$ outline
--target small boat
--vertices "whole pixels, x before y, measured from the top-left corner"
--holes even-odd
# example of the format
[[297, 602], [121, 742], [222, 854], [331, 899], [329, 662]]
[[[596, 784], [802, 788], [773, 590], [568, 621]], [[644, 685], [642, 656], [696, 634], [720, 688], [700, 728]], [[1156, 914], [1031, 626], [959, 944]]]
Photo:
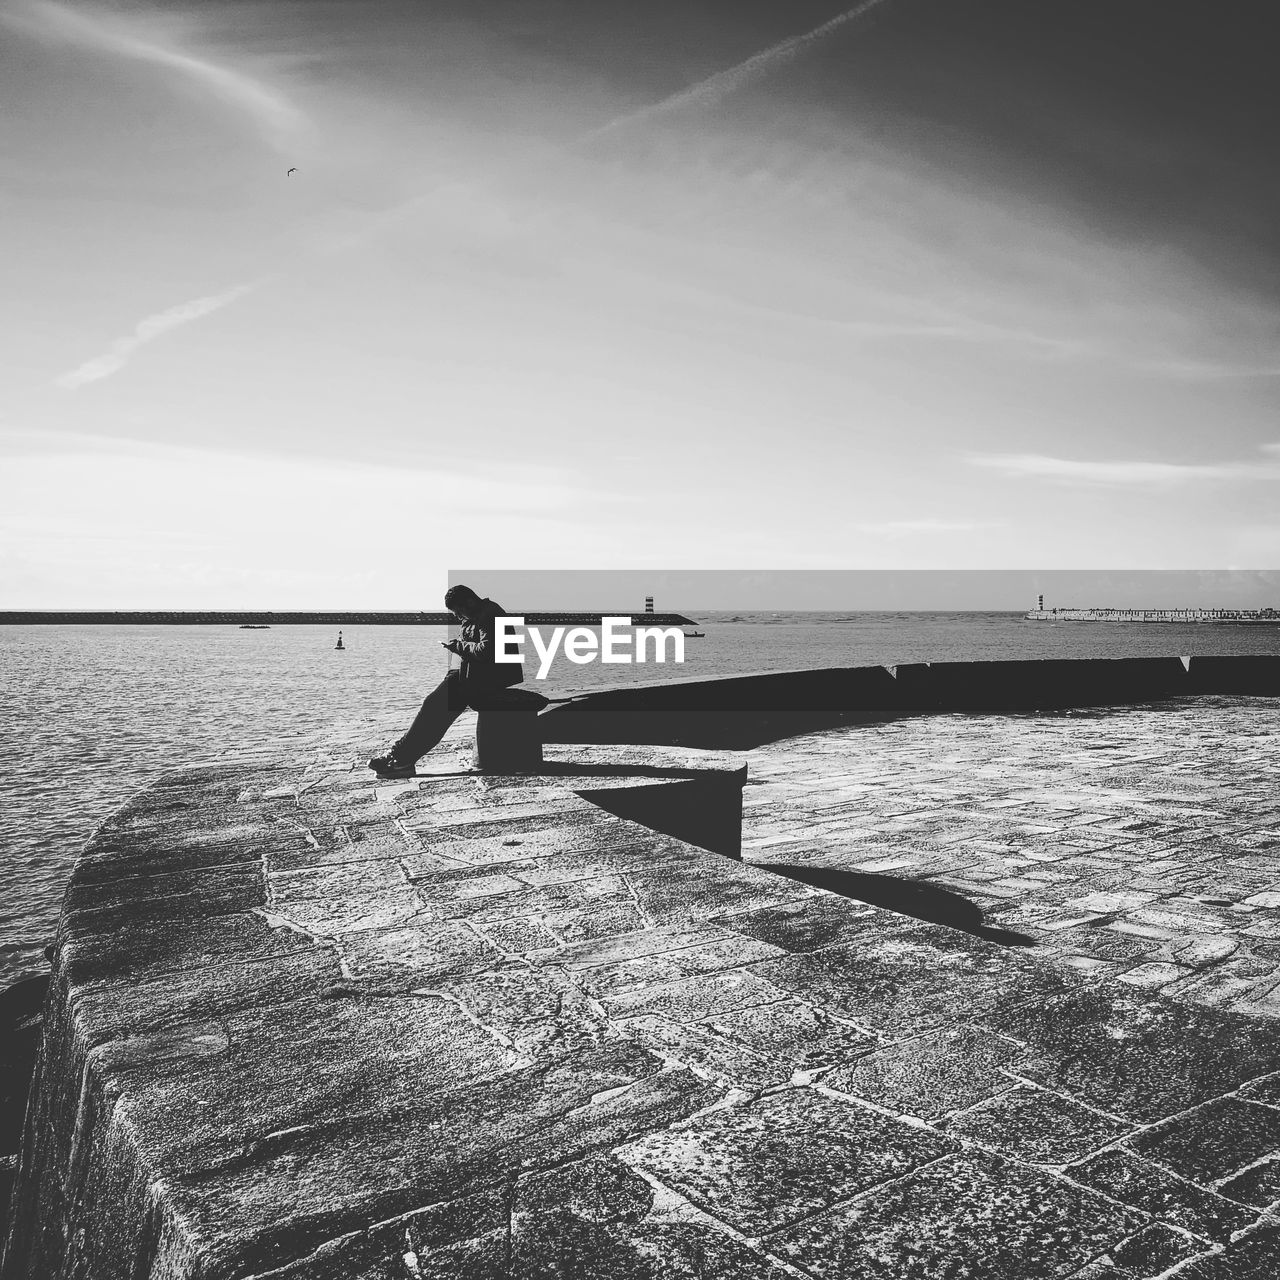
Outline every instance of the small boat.
[[270, 624], [240, 624], [238, 629], [270, 629]]
[[686, 638], [705, 638], [706, 633], [697, 631], [683, 633]]

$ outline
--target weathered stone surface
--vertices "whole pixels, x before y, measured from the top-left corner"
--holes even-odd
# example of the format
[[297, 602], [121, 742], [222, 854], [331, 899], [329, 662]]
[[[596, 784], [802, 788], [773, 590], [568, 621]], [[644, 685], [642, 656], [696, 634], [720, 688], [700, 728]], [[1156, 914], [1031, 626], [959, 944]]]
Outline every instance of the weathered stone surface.
[[971, 1009], [995, 998], [1008, 978], [1010, 961], [1002, 951], [952, 930], [928, 926], [912, 929], [900, 927], [843, 944], [757, 963], [751, 970], [774, 985], [799, 994], [817, 993], [860, 1024], [889, 1037], [914, 1034], [952, 1019], [955, 989], [962, 986]]
[[627, 876], [628, 883], [639, 907], [649, 921], [660, 924], [683, 924], [767, 906], [807, 896], [803, 888], [762, 871], [722, 861], [716, 865], [714, 877], [708, 876], [706, 863], [666, 864]]
[[1179, 1280], [1272, 1280], [1280, 1271], [1280, 1228], [1273, 1225], [1267, 1225], [1227, 1245], [1222, 1252], [1193, 1263], [1178, 1273]]
[[317, 947], [246, 963], [230, 963], [174, 973], [165, 981], [154, 981], [113, 989], [99, 988], [70, 999], [71, 1010], [86, 1045], [93, 1047], [115, 1039], [194, 1021], [227, 1017], [242, 1011], [288, 1005], [306, 998], [321, 998], [339, 988], [344, 978], [338, 958], [331, 949]]
[[1224, 1011], [1215, 1013], [1170, 1002], [1155, 1001], [1111, 984], [1067, 977], [1040, 966], [1024, 970], [1006, 991], [1004, 1000], [985, 1011], [982, 1019], [998, 1031], [1028, 1044], [1028, 1058], [1019, 1066], [1020, 1073], [1110, 1112], [1148, 1123], [1232, 1090], [1255, 1076], [1271, 1071], [1280, 1057], [1280, 1027]]
[[705, 1017], [698, 1025], [754, 1051], [781, 1061], [793, 1071], [811, 1071], [844, 1061], [856, 1054], [870, 1049], [875, 1043], [870, 1037], [825, 1011], [798, 1000], [784, 999], [721, 1012]]
[[946, 1126], [948, 1132], [973, 1139], [1005, 1154], [1038, 1164], [1063, 1165], [1111, 1142], [1128, 1132], [1130, 1127], [1101, 1115], [1068, 1098], [1062, 1098], [1048, 1091], [1019, 1088], [978, 1104], [951, 1119]]
[[1223, 1241], [1250, 1224], [1254, 1216], [1245, 1209], [1167, 1172], [1128, 1151], [1117, 1149], [1103, 1152], [1068, 1170], [1071, 1178], [1114, 1199], [1148, 1213], [1165, 1223], [1214, 1241]]
[[1066, 1277], [1140, 1223], [1136, 1214], [1070, 1185], [978, 1153], [952, 1155], [778, 1235], [775, 1247], [819, 1277], [854, 1277], [858, 1280], [947, 1280], [951, 1277], [970, 1276], [991, 1280], [1026, 1280], [1027, 1276]]
[[524, 1176], [517, 1185], [512, 1223], [512, 1275], [529, 1278], [579, 1277], [583, 1280], [618, 1280], [623, 1277], [682, 1280], [714, 1276], [740, 1276], [750, 1280], [780, 1280], [790, 1274], [773, 1259], [726, 1233], [668, 1194], [660, 1198], [646, 1181], [618, 1161], [591, 1160], [572, 1164], [546, 1174]]
[[772, 1094], [741, 1106], [713, 1112], [682, 1127], [639, 1140], [618, 1153], [624, 1161], [648, 1171], [738, 1230], [751, 1236], [773, 1231], [867, 1188], [896, 1177], [948, 1151], [953, 1144], [939, 1135], [905, 1126], [856, 1103], [841, 1101], [810, 1089], [798, 1088]]
[[1203, 1243], [1162, 1224], [1150, 1224], [1112, 1250], [1114, 1261], [1122, 1269], [1139, 1276], [1152, 1276], [1162, 1274], [1180, 1262], [1208, 1253]]
[[730, 970], [725, 972], [691, 976], [650, 985], [624, 993], [604, 997], [604, 1007], [611, 1016], [620, 1018], [645, 1013], [656, 1014], [677, 1021], [694, 1021], [716, 1014], [782, 998], [783, 993], [751, 972], [742, 970]]
[[1264, 897], [1280, 883], [1280, 801], [1273, 799], [1276, 735], [1260, 731], [1255, 704], [1220, 702], [1189, 719], [1176, 709], [1122, 708], [1082, 718], [949, 717], [848, 726], [751, 753], [747, 854], [782, 870], [732, 863], [582, 798], [740, 766], [740, 757], [555, 746], [545, 776], [497, 778], [456, 771], [387, 784], [334, 767], [241, 770], [169, 779], [113, 816], [88, 852], [60, 932], [42, 1072], [24, 1142], [15, 1232], [0, 1273], [7, 1280], [267, 1280], [410, 1280], [414, 1277], [870, 1277], [1146, 1280], [1171, 1266], [1195, 1280], [1272, 1280], [1280, 1131], [1280, 914]]
[[[578, 983], [597, 998], [686, 977], [732, 969], [780, 954], [778, 949], [767, 944], [717, 931], [698, 933], [677, 930], [665, 932], [655, 929], [619, 936], [617, 942], [623, 945], [644, 936], [665, 937], [673, 942], [675, 949], [649, 954], [639, 954], [607, 963], [588, 966], [581, 962], [592, 953], [585, 947], [568, 947], [557, 959], [573, 958], [565, 967], [572, 970]], [[690, 937], [704, 940], [687, 946]]]
[[1280, 1111], [1231, 1097], [1214, 1100], [1143, 1132], [1131, 1139], [1131, 1145], [1144, 1156], [1195, 1182], [1206, 1183], [1222, 1179], [1280, 1148]]
[[348, 934], [336, 940], [334, 946], [344, 971], [358, 985], [374, 990], [411, 991], [448, 975], [487, 970], [504, 962], [504, 953], [474, 929], [461, 922], [425, 922], [404, 927], [369, 930]]
[[269, 924], [261, 911], [208, 917], [159, 919], [126, 924], [101, 932], [79, 929], [64, 936], [61, 948], [61, 968], [65, 979], [79, 991], [123, 988], [127, 983], [168, 973], [218, 967], [221, 963], [278, 957], [315, 948], [315, 940], [299, 932]]
[[725, 927], [778, 948], [791, 952], [805, 952], [849, 941], [884, 928], [886, 923], [883, 913], [873, 908], [838, 897], [811, 896], [777, 906], [729, 915], [721, 919]]
[[[1273, 699], [1204, 697], [1098, 711], [1022, 716], [960, 715], [889, 719], [758, 747], [748, 755], [752, 781], [744, 808], [744, 857], [763, 864], [791, 860], [850, 871], [886, 869], [905, 882], [948, 885], [988, 912], [987, 923], [1032, 935], [1039, 953], [1066, 963], [1080, 953], [1109, 961], [1135, 957], [1198, 971], [1237, 956], [1264, 966], [1249, 976], [1280, 985], [1280, 958], [1253, 944], [1277, 937], [1280, 872], [1275, 853], [1280, 823], [1273, 797], [1277, 750]], [[1168, 977], [1164, 990], [1178, 999], [1280, 1017], [1280, 1000], [1259, 994], [1257, 981], [1203, 981], [1154, 967], [1134, 974], [1130, 981]]]
[[1269, 1156], [1220, 1184], [1219, 1189], [1222, 1195], [1262, 1208], [1280, 1203], [1280, 1157]]
[[1012, 1088], [1014, 1081], [999, 1069], [1018, 1056], [1018, 1049], [1000, 1037], [963, 1026], [934, 1032], [877, 1050], [823, 1076], [823, 1085], [860, 1096], [888, 1109], [934, 1119]]

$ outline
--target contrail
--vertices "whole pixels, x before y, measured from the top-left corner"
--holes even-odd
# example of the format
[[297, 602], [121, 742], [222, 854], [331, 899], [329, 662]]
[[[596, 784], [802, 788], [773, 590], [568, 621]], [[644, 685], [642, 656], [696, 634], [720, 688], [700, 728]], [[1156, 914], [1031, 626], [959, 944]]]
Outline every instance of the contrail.
[[151, 63], [175, 71], [190, 81], [201, 85], [216, 97], [247, 114], [263, 129], [269, 140], [282, 151], [306, 121], [301, 111], [278, 91], [234, 67], [213, 62], [187, 52], [171, 38], [148, 38], [144, 14], [133, 18], [115, 11], [82, 10], [56, 0], [23, 0], [10, 13], [0, 13], [0, 22], [35, 33], [42, 38], [77, 44], [120, 57]]
[[658, 102], [621, 116], [579, 138], [579, 143], [586, 143], [633, 125], [688, 107], [713, 105], [727, 96], [744, 88], [779, 65], [794, 58], [810, 45], [823, 39], [841, 27], [859, 18], [885, 2], [885, 0], [866, 0], [861, 4], [800, 35], [792, 37], [754, 55], [734, 66], [711, 76]]
[[[578, 136], [565, 145], [569, 148], [580, 147], [634, 125], [691, 106], [710, 105], [749, 85], [781, 64], [791, 60], [809, 46], [882, 4], [887, 0], [864, 0], [864, 2], [807, 32], [783, 41], [660, 101], [628, 113]], [[411, 198], [377, 216], [371, 225], [347, 237], [342, 244], [346, 247], [358, 246], [385, 227], [394, 223], [440, 194], [448, 184], [440, 184]]]
[[[689, 107], [709, 106], [742, 89], [842, 27], [883, 4], [887, 0], [867, 0], [811, 30], [785, 40], [664, 99], [621, 116], [578, 137], [571, 145], [581, 146], [634, 125]], [[204, 80], [230, 98], [282, 126], [293, 126], [297, 118], [289, 105], [270, 98], [259, 86], [225, 70], [179, 54], [126, 38], [103, 35], [56, 0], [27, 0], [27, 7], [55, 28], [135, 57], [171, 65]], [[163, 332], [216, 311], [257, 288], [261, 281], [236, 287], [216, 296], [197, 299], [141, 321], [133, 334], [117, 340], [106, 352], [56, 379], [67, 390], [107, 377], [119, 370], [137, 349]], [[379, 215], [371, 225], [345, 239], [344, 246], [355, 247], [442, 191], [442, 184]]]
[[145, 318], [136, 325], [133, 333], [118, 339], [103, 353], [55, 379], [58, 385], [69, 390], [108, 377], [121, 369], [137, 349], [171, 330], [217, 311], [257, 288], [264, 280], [237, 285], [219, 294], [194, 299]]

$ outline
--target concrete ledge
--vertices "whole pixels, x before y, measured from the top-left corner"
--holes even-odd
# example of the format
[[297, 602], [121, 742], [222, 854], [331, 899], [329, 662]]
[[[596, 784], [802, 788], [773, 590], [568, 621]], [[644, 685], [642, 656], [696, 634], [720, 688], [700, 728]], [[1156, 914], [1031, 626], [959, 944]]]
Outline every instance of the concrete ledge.
[[1257, 656], [1242, 655], [1222, 657], [1194, 657], [1189, 660], [1189, 682], [1193, 692], [1237, 695], [1280, 696], [1280, 657], [1271, 655]]
[[622, 688], [594, 693], [544, 712], [539, 718], [545, 742], [635, 743], [743, 750], [788, 737], [861, 719], [921, 713], [1034, 711], [1146, 702], [1196, 694], [1280, 695], [1280, 657], [1254, 656], [1185, 659], [1175, 656], [1156, 658], [1078, 659], [940, 663], [815, 670]]

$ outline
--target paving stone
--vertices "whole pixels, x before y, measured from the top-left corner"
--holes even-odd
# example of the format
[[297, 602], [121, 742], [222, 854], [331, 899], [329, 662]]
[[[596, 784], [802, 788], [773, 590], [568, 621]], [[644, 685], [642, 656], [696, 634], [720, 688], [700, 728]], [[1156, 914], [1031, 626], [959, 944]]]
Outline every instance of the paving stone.
[[1101, 1116], [1073, 1101], [1042, 1090], [1020, 1088], [983, 1102], [951, 1118], [946, 1125], [947, 1132], [970, 1138], [1014, 1157], [1034, 1163], [1062, 1165], [1119, 1138], [1128, 1131], [1128, 1126]]
[[848, 941], [885, 927], [885, 914], [878, 909], [837, 897], [822, 895], [733, 915], [720, 917], [717, 922], [726, 928], [790, 952], [804, 952]]
[[1280, 1157], [1272, 1157], [1243, 1171], [1220, 1185], [1218, 1190], [1224, 1196], [1263, 1208], [1280, 1201]]
[[822, 1086], [861, 1096], [889, 1109], [932, 1119], [1011, 1088], [1014, 1083], [998, 1069], [1018, 1056], [1018, 1050], [1000, 1037], [963, 1027], [939, 1031], [877, 1050], [823, 1076]]
[[376, 987], [408, 991], [449, 973], [484, 970], [503, 962], [503, 952], [476, 931], [461, 924], [435, 924], [345, 934], [336, 944], [345, 969], [357, 982], [367, 982]]
[[873, 1047], [874, 1040], [806, 1003], [794, 1000], [777, 1000], [769, 1003], [722, 1012], [704, 1019], [699, 1025], [755, 1051], [780, 1060], [793, 1071], [808, 1071], [846, 1060]]
[[1218, 1099], [1138, 1134], [1129, 1141], [1135, 1150], [1190, 1180], [1206, 1184], [1230, 1175], [1280, 1147], [1280, 1111], [1232, 1097]]
[[1196, 939], [1176, 948], [1174, 953], [1179, 963], [1197, 968], [1202, 968], [1222, 963], [1238, 951], [1240, 944], [1238, 939], [1226, 937], [1210, 937]]
[[478, 935], [503, 954], [530, 958], [540, 954], [554, 954], [562, 947], [562, 940], [540, 921], [516, 918], [490, 921], [480, 921], [473, 926]]
[[697, 1023], [683, 1024], [655, 1015], [640, 1015], [618, 1021], [616, 1025], [621, 1033], [665, 1061], [688, 1068], [703, 1078], [713, 1080], [722, 1085], [752, 1092], [788, 1084], [795, 1069], [790, 1062], [751, 1048], [713, 1026]]
[[544, 1173], [525, 1175], [517, 1183], [512, 1215], [511, 1274], [529, 1278], [580, 1277], [584, 1280], [613, 1280], [624, 1277], [682, 1280], [713, 1276], [742, 1276], [750, 1280], [780, 1280], [788, 1274], [781, 1266], [728, 1233], [669, 1194], [659, 1197], [648, 1183], [619, 1160], [599, 1158], [575, 1163]]
[[552, 967], [531, 970], [521, 965], [478, 972], [455, 972], [438, 977], [427, 990], [420, 988], [414, 993], [425, 998], [434, 997], [456, 1003], [466, 1016], [502, 1043], [510, 1045], [524, 1057], [547, 1059], [554, 1055], [596, 1045], [617, 1035], [597, 1006], [561, 971]]
[[727, 1110], [714, 1112], [673, 1131], [652, 1134], [621, 1150], [621, 1158], [649, 1172], [748, 1236], [769, 1232], [944, 1154], [952, 1145], [939, 1135], [912, 1127], [854, 1103], [842, 1102], [809, 1089], [791, 1089]]
[[1161, 988], [1188, 976], [1190, 969], [1180, 965], [1158, 962], [1149, 962], [1123, 971], [1118, 974], [1119, 980], [1134, 986], [1152, 990]]
[[1227, 1245], [1221, 1253], [1200, 1261], [1195, 1261], [1177, 1273], [1178, 1280], [1273, 1280], [1280, 1272], [1280, 1227], [1266, 1226]]
[[1025, 1280], [1029, 1277], [1067, 1277], [1139, 1224], [1137, 1215], [1071, 1185], [977, 1152], [950, 1156], [770, 1238], [774, 1248], [821, 1278], [854, 1277], [858, 1280], [944, 1280], [969, 1276], [992, 1280]]
[[362, 893], [354, 893], [332, 898], [311, 898], [270, 904], [266, 909], [271, 916], [305, 933], [323, 937], [333, 937], [369, 929], [382, 929], [402, 926], [422, 914], [422, 903], [412, 888], [406, 885], [398, 888], [389, 888]]
[[952, 990], [962, 984], [969, 1007], [981, 1006], [983, 1001], [995, 998], [1007, 977], [1008, 961], [1000, 950], [956, 931], [934, 926], [899, 931], [809, 953], [760, 962], [750, 967], [762, 978], [799, 995], [820, 996], [858, 1022], [884, 1034], [895, 1036], [914, 1034], [953, 1018]]
[[114, 989], [101, 988], [84, 994], [76, 1002], [76, 1012], [86, 1028], [84, 1043], [95, 1047], [108, 1041], [199, 1021], [224, 1021], [242, 1013], [253, 1017], [260, 1011], [281, 1007], [280, 1020], [288, 1023], [294, 1011], [289, 1006], [322, 1001], [344, 990], [342, 972], [337, 956], [325, 947], [242, 963], [228, 963], [180, 974], [167, 982], [140, 984]]
[[1280, 1107], [1280, 1072], [1251, 1081], [1240, 1088], [1239, 1095], [1248, 1100]]
[[[588, 968], [574, 966], [575, 982], [597, 998], [704, 973], [713, 973], [781, 955], [779, 948], [748, 938], [725, 934], [698, 945], [652, 955], [642, 955]], [[569, 948], [556, 959], [579, 954], [578, 948]]]
[[1254, 1215], [1242, 1207], [1195, 1186], [1126, 1150], [1114, 1149], [1103, 1152], [1066, 1171], [1071, 1178], [1114, 1199], [1150, 1214], [1158, 1220], [1215, 1241], [1223, 1241], [1252, 1222]]
[[1121, 1243], [1111, 1251], [1115, 1263], [1139, 1276], [1154, 1276], [1165, 1272], [1176, 1264], [1206, 1252], [1205, 1244], [1162, 1224], [1151, 1224]]
[[[1226, 947], [1243, 936], [1280, 938], [1280, 919], [1249, 920], [1249, 910], [1267, 916], [1280, 881], [1273, 837], [1257, 824], [1273, 784], [1276, 754], [1273, 737], [1251, 758], [1239, 750], [1266, 701], [1201, 702], [1116, 709], [1105, 721], [1047, 716], [1024, 722], [998, 716], [932, 717], [832, 731], [821, 746], [815, 737], [789, 742], [784, 775], [792, 797], [806, 780], [811, 812], [838, 784], [826, 775], [840, 735], [857, 741], [857, 750], [893, 764], [892, 787], [872, 782], [860, 799], [857, 829], [879, 829], [877, 857], [900, 878], [934, 877], [983, 907], [1009, 927], [1040, 934], [1091, 923], [1151, 949], [1168, 944], [1168, 952], [1149, 960], [1201, 968], [1221, 962]], [[1179, 1000], [1239, 1008], [1255, 1016], [1280, 1017], [1280, 997], [1260, 1000], [1229, 984], [1180, 985]], [[750, 769], [760, 788], [744, 823], [748, 842], [753, 823], [773, 821], [783, 811], [767, 803], [782, 753], [781, 746], [751, 752]], [[932, 841], [928, 866], [910, 866], [912, 829], [885, 820], [893, 813], [926, 814], [931, 803], [951, 828]], [[855, 869], [868, 855], [841, 845], [841, 822], [810, 826], [811, 857], [828, 867]], [[1048, 761], [1076, 782], [1076, 794], [1060, 806], [1037, 793]], [[1026, 875], [1026, 868], [1046, 862], [1073, 882], [1069, 892], [1057, 895], [1058, 915], [1038, 910], [1053, 903], [1054, 884]], [[1160, 744], [1129, 756], [1111, 749], [1118, 740]], [[1181, 981], [1172, 971], [1147, 969], [1130, 979]], [[1091, 944], [1057, 955], [1090, 954], [1109, 960]], [[1248, 907], [1225, 919], [1220, 905]], [[1280, 955], [1268, 958], [1280, 985]], [[1052, 821], [1014, 821], [1043, 814]]]
[[647, 918], [657, 924], [687, 924], [791, 901], [807, 896], [806, 887], [768, 873], [725, 861], [714, 879], [709, 879], [703, 866], [670, 863], [646, 872], [631, 873], [624, 877], [630, 890]]
[[315, 949], [318, 941], [296, 931], [272, 927], [260, 912], [126, 923], [104, 932], [79, 931], [62, 946], [62, 969], [69, 984], [84, 992], [127, 984], [143, 978], [157, 979], [163, 974], [209, 968], [228, 961], [247, 961]]
[[1230, 1091], [1254, 1077], [1271, 1072], [1280, 1057], [1280, 1027], [1226, 1011], [1210, 1011], [1169, 1001], [1155, 1000], [1129, 988], [1036, 968], [1021, 970], [1016, 984], [1005, 991], [1003, 1000], [981, 1015], [992, 1028], [1027, 1043], [1029, 1055], [1018, 1071], [1041, 1084], [1072, 1095], [1108, 1113], [1150, 1123]]
[[781, 998], [783, 993], [750, 971], [732, 970], [726, 972], [690, 976], [606, 997], [603, 1003], [611, 1016], [622, 1017], [644, 1013], [656, 1014], [678, 1021], [693, 1021], [721, 1012]]

